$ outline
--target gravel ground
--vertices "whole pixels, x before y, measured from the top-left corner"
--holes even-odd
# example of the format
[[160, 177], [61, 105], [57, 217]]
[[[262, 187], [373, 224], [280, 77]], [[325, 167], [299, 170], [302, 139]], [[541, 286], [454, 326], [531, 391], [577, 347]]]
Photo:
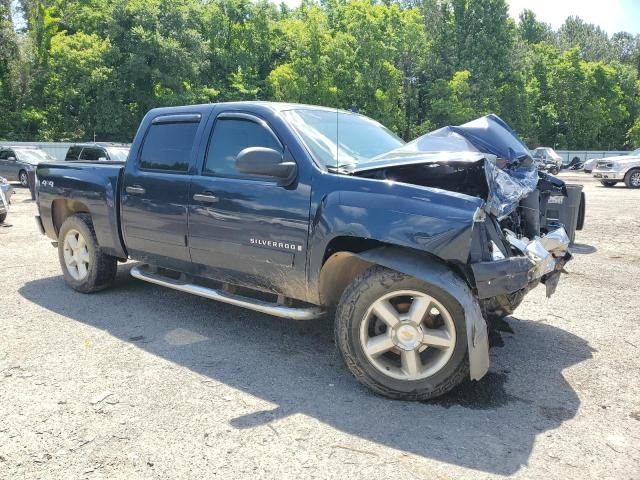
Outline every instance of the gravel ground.
[[129, 264], [120, 266], [116, 287], [93, 296], [77, 293], [64, 286], [55, 250], [37, 230], [32, 219], [36, 209], [26, 190], [18, 188], [6, 226], [0, 226], [1, 283], [0, 330], [0, 478], [268, 478], [469, 479], [506, 477], [640, 479], [640, 294], [640, 192], [620, 187], [605, 189], [584, 175], [573, 176], [585, 184], [588, 203], [585, 231], [578, 232], [575, 260], [569, 264], [555, 296], [547, 300], [541, 287], [533, 291], [505, 326], [499, 347], [493, 347], [491, 372], [480, 382], [470, 382], [444, 398], [426, 404], [391, 401], [371, 394], [352, 379], [334, 350], [330, 321], [298, 322], [277, 319], [137, 281], [128, 276]]

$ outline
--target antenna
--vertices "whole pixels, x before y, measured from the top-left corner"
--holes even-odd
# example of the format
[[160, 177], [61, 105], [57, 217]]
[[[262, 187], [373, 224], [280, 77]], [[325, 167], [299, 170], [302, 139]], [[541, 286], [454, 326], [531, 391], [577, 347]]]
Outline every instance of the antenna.
[[338, 168], [340, 164], [339, 161], [339, 124], [338, 126], [339, 118], [339, 111], [337, 106], [336, 108], [336, 168]]

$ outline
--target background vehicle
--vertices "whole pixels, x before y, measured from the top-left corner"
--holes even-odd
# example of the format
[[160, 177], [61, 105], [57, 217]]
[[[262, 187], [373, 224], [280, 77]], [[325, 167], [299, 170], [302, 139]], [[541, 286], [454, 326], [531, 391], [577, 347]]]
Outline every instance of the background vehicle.
[[608, 157], [597, 161], [593, 173], [594, 178], [600, 179], [601, 184], [606, 187], [611, 187], [615, 185], [619, 182], [624, 182], [627, 187], [632, 188], [640, 188], [640, 148], [625, 156]]
[[[567, 235], [561, 227], [542, 222], [541, 206], [552, 196], [567, 196], [563, 181], [536, 171], [527, 148], [503, 121], [491, 115], [461, 126], [441, 129], [407, 144], [377, 122], [360, 115], [320, 107], [260, 102], [244, 102], [155, 109], [145, 115], [125, 165], [101, 162], [44, 164], [37, 167], [39, 220], [42, 232], [56, 241], [65, 282], [80, 292], [94, 292], [113, 284], [118, 260], [130, 258], [144, 262], [130, 270], [134, 278], [285, 318], [310, 319], [335, 311], [335, 340], [346, 364], [356, 378], [376, 392], [394, 398], [425, 399], [446, 393], [465, 378], [480, 379], [489, 367], [487, 320], [511, 313], [530, 289], [543, 282], [552, 295], [565, 262], [569, 260]], [[519, 179], [497, 166], [496, 155], [518, 170]], [[475, 144], [491, 146], [492, 154], [473, 149]], [[464, 151], [439, 151], [444, 144]], [[534, 258], [525, 252], [535, 247]]]
[[11, 198], [13, 191], [10, 185], [6, 179], [0, 176], [0, 223], [4, 222], [7, 216], [8, 212], [8, 206], [11, 202]]
[[23, 187], [28, 187], [28, 172], [34, 170], [39, 163], [45, 161], [50, 162], [55, 160], [45, 152], [37, 148], [29, 147], [8, 146], [6, 147], [0, 147], [0, 175], [11, 181], [19, 181]]
[[552, 148], [548, 147], [538, 147], [532, 151], [532, 155], [535, 160], [539, 163], [539, 168], [543, 170], [548, 170], [552, 174], [557, 174], [560, 170], [562, 166], [562, 159]]
[[79, 160], [86, 161], [110, 161], [125, 162], [128, 154], [130, 146], [126, 144], [99, 142], [101, 143], [87, 143], [77, 144], [70, 146], [65, 157], [65, 161], [75, 161]]
[[599, 158], [593, 158], [585, 161], [583, 167], [583, 171], [586, 173], [592, 173], [598, 161], [603, 160]]

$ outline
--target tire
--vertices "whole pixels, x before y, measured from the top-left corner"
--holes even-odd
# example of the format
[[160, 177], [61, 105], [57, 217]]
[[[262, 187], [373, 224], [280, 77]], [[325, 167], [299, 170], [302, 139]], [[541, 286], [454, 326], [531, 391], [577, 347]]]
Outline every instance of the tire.
[[640, 188], [640, 168], [634, 168], [629, 171], [625, 176], [624, 180], [625, 184], [628, 188]]
[[[347, 367], [356, 379], [376, 393], [393, 399], [408, 400], [426, 400], [445, 394], [469, 376], [466, 329], [463, 309], [453, 297], [437, 286], [376, 265], [360, 274], [344, 292], [337, 308], [334, 329], [336, 344]], [[393, 329], [372, 311], [385, 300], [394, 311], [394, 315], [404, 308], [406, 318], [394, 324]], [[418, 330], [410, 325], [412, 317], [405, 311], [419, 299], [429, 305], [428, 312], [433, 312], [432, 304], [437, 306], [438, 314], [434, 316], [428, 313], [421, 317]], [[373, 358], [365, 349], [366, 344], [372, 344], [370, 334], [384, 340], [385, 345], [394, 344], [391, 348]], [[450, 332], [445, 340], [449, 346], [424, 346], [419, 339], [434, 338], [438, 336], [430, 326], [439, 326], [439, 332]], [[407, 361], [407, 365], [412, 364], [415, 375], [407, 374], [411, 367], [405, 368], [405, 354], [410, 358], [418, 358], [417, 362]], [[397, 343], [401, 335], [415, 343], [411, 345]], [[420, 337], [413, 336], [407, 329], [418, 333]], [[371, 328], [380, 330], [373, 333]], [[392, 302], [400, 302], [394, 307]]]
[[24, 170], [20, 170], [18, 175], [18, 179], [22, 187], [28, 187], [29, 185], [27, 172]]
[[[104, 254], [98, 244], [90, 215], [86, 214], [77, 214], [66, 219], [60, 229], [58, 239], [58, 248], [59, 258], [65, 281], [73, 289], [83, 293], [90, 293], [102, 290], [112, 285], [117, 271], [117, 261], [116, 257]], [[75, 265], [67, 260], [75, 258]], [[73, 248], [74, 241], [77, 248]]]
[[7, 216], [7, 215], [6, 211], [5, 213], [0, 214], [0, 223], [3, 223], [5, 220]]
[[605, 180], [601, 180], [600, 183], [605, 187], [612, 187], [614, 186], [619, 182], [615, 181]]
[[584, 192], [581, 192], [581, 197], [578, 212], [577, 224], [576, 229], [578, 231], [583, 229], [584, 225], [586, 210], [586, 196]]
[[553, 167], [550, 167], [549, 172], [550, 173], [553, 175], [557, 175], [558, 174], [560, 170], [559, 167], [555, 166], [551, 166]]

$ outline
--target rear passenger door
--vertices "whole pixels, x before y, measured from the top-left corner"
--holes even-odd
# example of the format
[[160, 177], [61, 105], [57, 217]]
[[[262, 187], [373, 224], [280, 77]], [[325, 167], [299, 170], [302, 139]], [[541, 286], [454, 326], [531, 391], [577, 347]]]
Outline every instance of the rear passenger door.
[[175, 114], [155, 117], [148, 127], [141, 146], [136, 153], [132, 150], [125, 168], [121, 201], [121, 222], [126, 246], [131, 257], [156, 265], [188, 272], [191, 266], [187, 242], [187, 212], [189, 201], [190, 168], [193, 163], [197, 149], [195, 145], [201, 118], [201, 114]]

